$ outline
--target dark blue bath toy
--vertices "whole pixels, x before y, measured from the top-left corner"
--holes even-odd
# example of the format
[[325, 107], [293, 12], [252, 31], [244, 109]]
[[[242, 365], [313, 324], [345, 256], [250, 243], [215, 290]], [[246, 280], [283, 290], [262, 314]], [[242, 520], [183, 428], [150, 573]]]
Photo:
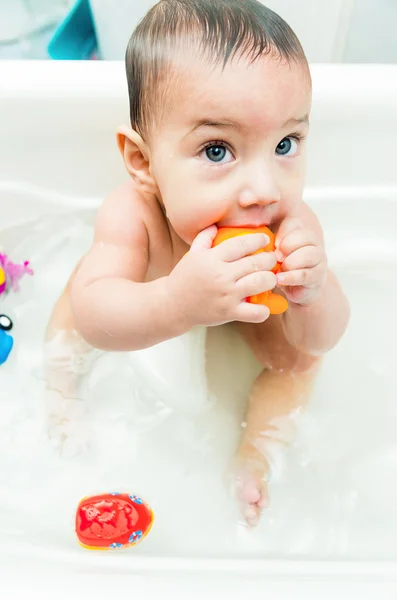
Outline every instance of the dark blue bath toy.
[[10, 318], [4, 314], [0, 314], [0, 365], [5, 363], [12, 349], [14, 341], [12, 336], [8, 332], [12, 330], [13, 324]]

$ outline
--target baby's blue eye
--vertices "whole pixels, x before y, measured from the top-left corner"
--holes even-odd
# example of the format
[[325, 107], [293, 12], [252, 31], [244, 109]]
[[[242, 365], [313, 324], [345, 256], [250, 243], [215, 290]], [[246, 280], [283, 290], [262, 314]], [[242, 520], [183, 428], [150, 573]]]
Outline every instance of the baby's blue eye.
[[276, 150], [276, 154], [280, 156], [290, 156], [296, 154], [298, 147], [298, 143], [296, 139], [291, 137], [286, 137], [277, 145]]
[[232, 155], [230, 151], [224, 146], [220, 144], [214, 144], [205, 148], [205, 154], [207, 159], [211, 162], [219, 164], [231, 161]]

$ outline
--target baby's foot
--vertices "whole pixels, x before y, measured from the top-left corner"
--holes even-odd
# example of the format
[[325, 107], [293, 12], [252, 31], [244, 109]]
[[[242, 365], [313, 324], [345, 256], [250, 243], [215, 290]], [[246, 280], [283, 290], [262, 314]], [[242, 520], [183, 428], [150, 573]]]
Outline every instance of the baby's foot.
[[235, 473], [235, 489], [237, 498], [242, 516], [246, 523], [251, 527], [256, 526], [259, 522], [261, 516], [262, 510], [268, 507], [269, 503], [268, 485], [269, 467], [268, 463], [264, 457], [262, 457], [256, 449], [249, 446], [241, 447], [239, 450], [237, 460], [237, 467]]

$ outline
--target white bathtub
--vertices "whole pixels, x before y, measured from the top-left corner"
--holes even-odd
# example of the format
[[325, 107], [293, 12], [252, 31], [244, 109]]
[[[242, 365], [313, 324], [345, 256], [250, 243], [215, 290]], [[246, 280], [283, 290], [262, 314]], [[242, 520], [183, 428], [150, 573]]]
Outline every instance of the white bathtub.
[[[0, 62], [0, 231], [43, 210], [62, 211], [81, 206], [91, 207], [126, 176], [115, 144], [115, 127], [129, 117], [123, 64], [119, 63]], [[0, 530], [0, 596], [12, 599], [21, 593], [33, 598], [107, 598], [126, 594], [148, 598], [239, 598], [267, 594], [269, 598], [322, 599], [340, 597], [397, 598], [397, 551], [382, 550], [382, 540], [373, 541], [375, 552], [355, 550], [354, 556], [345, 560], [320, 554], [309, 559], [243, 558], [192, 556], [188, 553], [153, 555], [149, 552], [138, 555], [71, 552], [68, 547], [52, 549], [30, 541], [3, 542]], [[322, 220], [330, 247], [331, 259], [346, 275], [363, 267], [360, 257], [365, 249], [365, 239], [373, 240], [373, 231], [380, 232], [386, 247], [378, 249], [383, 264], [390, 263], [390, 276], [395, 277], [396, 256], [390, 256], [390, 245], [397, 244], [397, 176], [395, 142], [397, 138], [397, 66], [324, 66], [313, 67], [314, 98], [306, 196]], [[372, 543], [370, 527], [367, 536], [362, 531], [363, 547]], [[21, 191], [11, 197], [8, 192], [17, 182]], [[362, 311], [367, 308], [370, 322], [371, 308], [363, 297]], [[0, 475], [1, 486], [7, 485]]]

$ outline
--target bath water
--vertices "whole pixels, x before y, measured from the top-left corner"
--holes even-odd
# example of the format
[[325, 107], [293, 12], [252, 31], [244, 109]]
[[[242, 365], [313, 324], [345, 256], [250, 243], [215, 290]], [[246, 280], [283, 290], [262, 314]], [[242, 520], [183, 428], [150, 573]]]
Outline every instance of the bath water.
[[271, 505], [254, 531], [242, 527], [232, 491], [230, 474], [243, 420], [246, 396], [259, 368], [235, 333], [229, 327], [208, 331], [209, 401], [200, 406], [183, 405], [174, 406], [142, 389], [136, 378], [129, 353], [110, 353], [99, 357], [89, 381], [88, 397], [71, 429], [71, 438], [62, 450], [49, 442], [45, 425], [43, 399], [42, 341], [50, 311], [75, 263], [88, 248], [92, 237], [93, 210], [76, 210], [62, 214], [42, 214], [35, 219], [0, 231], [1, 243], [14, 260], [30, 259], [36, 275], [22, 280], [20, 293], [7, 296], [0, 309], [14, 319], [15, 350], [0, 372], [0, 543], [25, 545], [82, 555], [74, 534], [74, 512], [81, 497], [98, 492], [127, 491], [142, 496], [153, 508], [157, 519], [149, 537], [129, 553], [148, 556], [287, 558], [397, 558], [397, 435], [396, 354], [397, 318], [395, 313], [397, 249], [394, 241], [378, 237], [372, 244], [347, 227], [345, 247], [336, 241], [337, 227], [328, 232], [330, 262], [340, 278], [352, 305], [351, 325], [341, 343], [327, 356], [310, 403], [298, 420], [298, 432], [271, 487]]

